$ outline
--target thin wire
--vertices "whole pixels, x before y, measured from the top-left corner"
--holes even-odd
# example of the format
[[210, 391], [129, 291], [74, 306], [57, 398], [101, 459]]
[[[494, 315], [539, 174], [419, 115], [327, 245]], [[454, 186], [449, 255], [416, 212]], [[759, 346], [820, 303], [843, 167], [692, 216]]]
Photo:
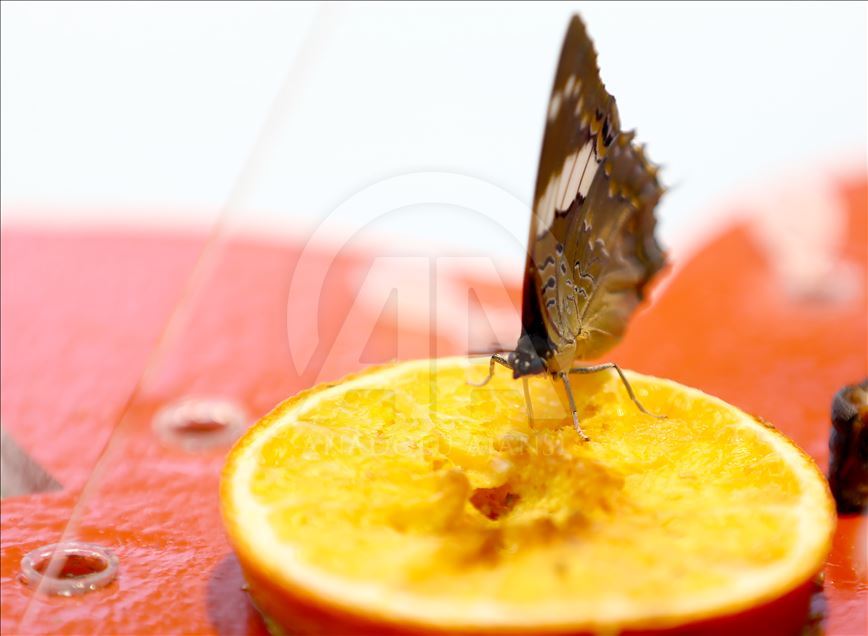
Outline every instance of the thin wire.
[[[253, 145], [236, 178], [226, 202], [219, 212], [184, 286], [182, 294], [169, 316], [155, 346], [148, 355], [143, 371], [121, 410], [120, 415], [94, 466], [71, 512], [60, 538], [60, 543], [68, 541], [77, 528], [86, 504], [102, 482], [101, 478], [111, 465], [109, 460], [117, 447], [128, 422], [131, 409], [160, 366], [170, 344], [186, 323], [198, 292], [214, 270], [219, 252], [219, 245], [229, 219], [245, 200], [262, 167], [262, 162], [275, 135], [275, 129], [285, 117], [293, 97], [297, 94], [305, 72], [320, 51], [338, 7], [330, 3], [320, 3], [301, 45], [290, 65]], [[44, 573], [44, 577], [31, 596], [20, 623], [20, 629], [24, 632], [34, 631], [27, 628], [35, 613], [48, 579], [55, 577], [60, 571], [66, 559], [55, 551]]]

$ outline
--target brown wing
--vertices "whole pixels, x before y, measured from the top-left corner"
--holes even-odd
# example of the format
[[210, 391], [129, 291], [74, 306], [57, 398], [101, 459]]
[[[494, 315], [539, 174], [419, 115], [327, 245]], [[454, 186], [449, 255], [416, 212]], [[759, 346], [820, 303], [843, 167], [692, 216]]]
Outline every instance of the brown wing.
[[663, 191], [656, 178], [656, 169], [633, 143], [633, 133], [621, 133], [616, 103], [600, 80], [595, 51], [579, 17], [573, 17], [566, 36], [550, 102], [535, 194], [524, 289], [523, 328], [546, 357], [548, 369], [554, 371], [568, 367], [574, 359], [594, 357], [613, 346], [622, 336], [628, 319], [643, 296], [644, 286], [664, 264], [664, 256], [654, 236], [654, 209]]

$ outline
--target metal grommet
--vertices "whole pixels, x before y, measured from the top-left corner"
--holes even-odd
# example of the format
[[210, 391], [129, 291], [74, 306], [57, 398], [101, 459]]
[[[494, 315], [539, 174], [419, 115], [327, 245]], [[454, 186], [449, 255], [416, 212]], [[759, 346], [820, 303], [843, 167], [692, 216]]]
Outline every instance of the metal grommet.
[[76, 596], [105, 587], [115, 580], [118, 572], [119, 562], [117, 556], [110, 549], [95, 544], [79, 542], [67, 542], [46, 545], [31, 551], [21, 559], [21, 579], [29, 586], [49, 595]]
[[244, 409], [232, 402], [215, 399], [186, 399], [161, 409], [154, 417], [152, 423], [153, 429], [159, 438], [168, 446], [179, 448], [188, 452], [202, 452], [215, 448], [229, 446], [239, 437], [246, 427], [249, 418]]

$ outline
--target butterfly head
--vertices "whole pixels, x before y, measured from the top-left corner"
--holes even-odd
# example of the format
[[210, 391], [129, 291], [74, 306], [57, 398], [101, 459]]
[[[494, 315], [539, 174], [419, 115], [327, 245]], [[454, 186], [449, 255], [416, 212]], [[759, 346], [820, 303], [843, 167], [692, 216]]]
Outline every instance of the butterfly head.
[[540, 357], [536, 348], [530, 336], [525, 333], [520, 337], [514, 352], [509, 353], [507, 357], [508, 362], [513, 371], [513, 377], [517, 379], [523, 376], [540, 374], [546, 371], [546, 365], [544, 359]]

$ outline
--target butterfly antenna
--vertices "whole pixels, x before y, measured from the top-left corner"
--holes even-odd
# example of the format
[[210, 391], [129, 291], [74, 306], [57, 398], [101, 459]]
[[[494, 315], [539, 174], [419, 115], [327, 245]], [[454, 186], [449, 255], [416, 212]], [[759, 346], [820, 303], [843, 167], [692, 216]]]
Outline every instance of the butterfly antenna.
[[585, 434], [580, 425], [576, 407], [571, 387], [567, 373], [561, 372], [558, 375], [564, 384], [566, 391], [573, 421], [573, 427], [582, 439], [584, 441], [590, 441], [590, 438]]
[[472, 386], [481, 387], [486, 386], [492, 378], [494, 374], [495, 362], [512, 370], [512, 367], [508, 361], [500, 354], [493, 354], [489, 361], [489, 369], [487, 377], [482, 382], [478, 383], [472, 382], [468, 380], [467, 383]]
[[605, 363], [603, 364], [595, 365], [584, 367], [578, 367], [570, 369], [569, 373], [584, 374], [589, 374], [599, 372], [608, 369], [614, 369], [619, 376], [623, 385], [627, 392], [630, 399], [641, 413], [660, 419], [665, 419], [666, 415], [660, 415], [652, 413], [646, 410], [636, 396], [629, 382], [620, 367], [614, 363]]

